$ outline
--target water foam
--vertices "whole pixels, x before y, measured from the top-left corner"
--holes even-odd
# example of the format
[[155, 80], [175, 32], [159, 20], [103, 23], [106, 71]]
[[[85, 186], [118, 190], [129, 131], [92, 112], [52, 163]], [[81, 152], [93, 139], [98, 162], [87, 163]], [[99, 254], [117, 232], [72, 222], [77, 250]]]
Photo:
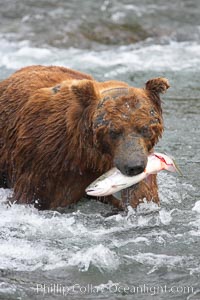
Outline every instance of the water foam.
[[78, 266], [79, 270], [82, 271], [88, 271], [89, 267], [92, 265], [98, 268], [100, 271], [107, 270], [117, 269], [120, 263], [120, 262], [115, 252], [110, 250], [109, 248], [101, 244], [94, 246], [87, 249], [83, 249], [74, 254], [69, 260], [69, 265], [74, 266]]
[[4, 67], [11, 70], [34, 64], [45, 64], [62, 65], [74, 68], [76, 68], [78, 64], [82, 69], [94, 71], [98, 68], [100, 70], [104, 70], [105, 78], [111, 78], [116, 75], [134, 71], [163, 71], [200, 70], [200, 45], [194, 42], [171, 42], [167, 44], [162, 44], [140, 43], [132, 45], [107, 48], [107, 50], [95, 51], [88, 51], [74, 48], [62, 49], [57, 49], [52, 47], [46, 48], [40, 48], [32, 47], [28, 41], [24, 41], [16, 43], [7, 41], [6, 39], [1, 38], [0, 61], [0, 67]]
[[163, 254], [145, 253], [137, 253], [139, 254], [128, 256], [130, 255], [126, 255], [125, 257], [134, 261], [150, 267], [152, 267], [148, 272], [148, 274], [152, 273], [162, 267], [166, 267], [168, 270], [172, 270], [171, 269], [183, 266], [188, 259], [187, 257], [183, 256], [172, 256]]
[[192, 209], [194, 211], [198, 213], [200, 213], [200, 201], [197, 201]]

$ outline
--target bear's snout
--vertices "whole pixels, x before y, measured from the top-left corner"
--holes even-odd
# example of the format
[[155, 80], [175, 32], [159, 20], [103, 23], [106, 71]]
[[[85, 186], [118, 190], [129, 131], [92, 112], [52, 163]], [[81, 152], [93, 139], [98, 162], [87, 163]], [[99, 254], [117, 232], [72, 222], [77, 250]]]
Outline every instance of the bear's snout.
[[116, 159], [115, 164], [115, 165], [121, 172], [123, 174], [127, 176], [133, 176], [137, 175], [141, 173], [145, 170], [146, 164], [146, 159], [142, 157], [138, 157], [137, 159], [129, 161], [124, 162], [126, 163], [118, 162]]
[[131, 165], [133, 164], [129, 165], [125, 165], [124, 171], [125, 169], [125, 174], [128, 176], [134, 176], [141, 173], [145, 170], [145, 166], [144, 163], [139, 163], [141, 164], [136, 165], [138, 164], [133, 165], [135, 164]]
[[147, 157], [148, 153], [146, 149], [144, 139], [141, 138], [136, 136], [135, 137], [131, 134], [129, 134], [129, 135], [123, 138], [121, 142], [118, 145], [117, 151], [115, 152], [115, 156], [113, 161], [115, 166], [119, 169], [122, 174], [126, 176], [133, 176], [137, 175], [141, 173], [145, 170], [147, 163]]

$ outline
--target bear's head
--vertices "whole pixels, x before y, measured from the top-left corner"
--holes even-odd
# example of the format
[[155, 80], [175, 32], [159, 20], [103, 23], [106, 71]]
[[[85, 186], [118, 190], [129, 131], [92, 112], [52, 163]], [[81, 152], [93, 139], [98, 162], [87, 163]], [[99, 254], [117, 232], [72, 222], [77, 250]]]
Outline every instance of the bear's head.
[[164, 93], [170, 87], [166, 78], [156, 78], [148, 81], [144, 89], [141, 89], [127, 86], [117, 87], [107, 89], [101, 92], [101, 98], [95, 110], [95, 114], [93, 116], [93, 133], [94, 143], [99, 150], [104, 154], [110, 155], [111, 159], [116, 167], [125, 175], [132, 176], [141, 173], [145, 169], [147, 162], [147, 157], [162, 134], [163, 128], [162, 112], [160, 94]]

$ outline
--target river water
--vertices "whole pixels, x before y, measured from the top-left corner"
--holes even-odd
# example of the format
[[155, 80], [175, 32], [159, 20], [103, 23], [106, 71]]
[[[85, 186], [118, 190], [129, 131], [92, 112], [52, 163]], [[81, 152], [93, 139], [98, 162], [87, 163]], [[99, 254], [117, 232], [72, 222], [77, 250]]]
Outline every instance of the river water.
[[199, 196], [200, 134], [199, 114], [200, 110], [200, 1], [194, 0], [139, 0], [85, 1], [43, 0], [39, 1], [27, 0], [0, 0], [0, 79], [4, 79], [18, 68], [31, 64], [62, 65], [90, 73], [99, 80], [120, 79], [140, 88], [150, 78], [161, 76], [167, 77], [171, 84], [171, 89], [163, 98], [165, 132], [156, 149], [160, 151], [170, 153], [176, 157], [184, 175], [180, 177], [163, 172], [158, 175], [161, 208], [144, 203], [136, 212], [129, 208], [128, 216], [116, 215], [105, 218], [102, 214], [111, 210], [111, 206], [93, 201], [82, 200], [73, 210], [68, 210], [64, 213], [49, 211], [39, 212], [31, 206], [6, 205], [5, 201], [11, 191], [0, 189], [0, 299], [112, 299], [186, 299], [191, 300], [200, 299], [200, 200]]

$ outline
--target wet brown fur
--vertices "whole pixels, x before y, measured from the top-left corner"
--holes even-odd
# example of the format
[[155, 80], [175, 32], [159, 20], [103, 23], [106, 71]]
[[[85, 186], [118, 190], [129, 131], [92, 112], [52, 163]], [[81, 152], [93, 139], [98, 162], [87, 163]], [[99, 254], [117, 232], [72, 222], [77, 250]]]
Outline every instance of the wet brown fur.
[[[85, 194], [85, 188], [95, 179], [114, 165], [116, 160], [120, 164], [134, 160], [139, 151], [145, 158], [157, 142], [163, 131], [162, 112], [159, 94], [165, 92], [169, 86], [166, 79], [158, 78], [148, 81], [144, 89], [133, 88], [122, 82], [117, 81], [97, 82], [89, 75], [61, 67], [32, 66], [21, 69], [0, 83], [0, 186], [14, 189], [13, 199], [20, 203], [33, 203], [40, 209], [47, 209], [67, 206], [80, 200]], [[142, 181], [129, 193], [130, 197], [129, 201], [133, 207], [137, 206], [140, 199], [145, 198], [159, 203], [156, 180], [156, 176], [152, 176], [148, 181]], [[112, 197], [106, 198], [116, 206], [120, 208], [121, 204]]]

